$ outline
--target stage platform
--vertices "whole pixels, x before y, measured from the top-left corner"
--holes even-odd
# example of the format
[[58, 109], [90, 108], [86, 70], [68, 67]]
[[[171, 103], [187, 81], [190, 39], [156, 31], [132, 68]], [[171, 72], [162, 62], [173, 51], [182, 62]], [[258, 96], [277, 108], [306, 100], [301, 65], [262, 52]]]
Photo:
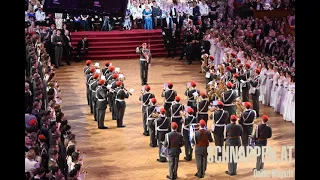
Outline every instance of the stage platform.
[[[105, 125], [110, 129], [102, 130], [97, 128], [97, 122], [93, 118], [86, 100], [86, 94], [85, 79], [83, 73], [83, 69], [85, 65], [84, 61], [80, 63], [74, 63], [70, 66], [64, 66], [56, 70], [57, 77], [62, 93], [62, 110], [66, 115], [71, 126], [72, 133], [76, 134], [77, 146], [79, 150], [86, 153], [84, 160], [83, 170], [88, 172], [85, 180], [165, 180], [168, 173], [168, 163], [162, 163], [155, 161], [158, 157], [158, 148], [151, 148], [149, 145], [149, 137], [143, 136], [141, 109], [141, 104], [139, 100], [141, 85], [139, 73], [139, 63], [138, 58], [135, 60], [126, 61], [126, 59], [110, 60], [113, 65], [121, 68], [126, 77], [125, 84], [127, 89], [133, 88], [136, 91], [126, 100], [127, 106], [124, 118], [124, 124], [128, 127], [122, 128], [116, 128], [116, 121], [111, 119], [111, 112], [106, 113]], [[200, 62], [196, 62], [192, 65], [186, 65], [186, 62], [175, 59], [159, 58], [155, 58], [149, 73], [149, 84], [151, 88], [151, 92], [155, 94], [159, 105], [163, 105], [163, 99], [161, 95], [163, 84], [165, 82], [171, 81], [181, 98], [181, 103], [186, 104], [186, 98], [184, 94], [186, 83], [190, 81], [196, 81], [198, 90], [205, 91], [204, 74], [199, 74], [200, 66]], [[261, 105], [261, 114], [265, 114], [270, 117], [269, 124], [273, 130], [273, 136], [268, 142], [268, 146], [277, 146], [277, 156], [280, 156], [282, 146], [293, 146], [295, 142], [295, 126], [290, 122], [284, 121], [280, 115], [274, 112], [272, 108]], [[227, 164], [215, 163], [208, 164], [205, 179], [210, 180], [218, 179], [223, 180], [237, 179], [248, 180], [258, 179], [253, 176], [254, 161], [249, 163], [238, 163], [238, 174], [232, 177], [224, 173], [227, 169]], [[196, 170], [195, 157], [192, 161], [187, 162], [183, 159], [185, 155], [183, 146], [180, 156], [180, 160], [178, 172], [178, 179], [185, 180], [195, 180], [200, 178], [195, 177]], [[295, 159], [290, 163], [265, 163], [265, 170], [287, 170], [295, 168]], [[209, 120], [208, 124], [211, 129], [212, 120]], [[256, 119], [255, 124], [260, 123], [260, 119]], [[97, 61], [102, 65], [106, 61]], [[278, 178], [266, 178], [269, 179], [280, 179]], [[209, 144], [213, 146], [214, 142]]]
[[167, 55], [167, 52], [164, 47], [164, 43], [161, 29], [153, 30], [147, 30], [139, 29], [137, 30], [126, 30], [122, 31], [118, 30], [108, 31], [87, 31], [73, 32], [71, 33], [72, 43], [73, 46], [76, 47], [78, 42], [83, 36], [87, 36], [89, 43], [89, 52], [85, 59], [95, 60], [118, 59], [128, 59], [138, 57], [135, 51], [137, 46], [139, 46], [144, 42], [150, 42], [153, 57], [163, 57]]

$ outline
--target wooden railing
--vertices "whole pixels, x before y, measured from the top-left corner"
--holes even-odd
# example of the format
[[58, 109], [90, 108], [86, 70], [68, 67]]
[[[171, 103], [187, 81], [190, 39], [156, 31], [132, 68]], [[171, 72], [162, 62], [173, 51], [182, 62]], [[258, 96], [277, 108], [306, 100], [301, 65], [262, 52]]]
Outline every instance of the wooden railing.
[[280, 10], [276, 9], [278, 10], [253, 10], [253, 16], [256, 18], [263, 18], [265, 16], [269, 18], [269, 17], [272, 18], [281, 18], [289, 16], [292, 12], [291, 8], [290, 10], [281, 9], [283, 10], [278, 9]]

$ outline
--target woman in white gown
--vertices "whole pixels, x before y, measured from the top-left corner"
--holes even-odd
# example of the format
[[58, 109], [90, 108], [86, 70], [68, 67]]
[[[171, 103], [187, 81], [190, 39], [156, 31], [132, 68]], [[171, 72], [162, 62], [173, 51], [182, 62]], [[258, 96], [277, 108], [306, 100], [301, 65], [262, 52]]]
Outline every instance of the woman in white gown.
[[274, 73], [273, 66], [271, 63], [268, 66], [267, 74], [266, 85], [265, 83], [266, 88], [265, 86], [264, 98], [262, 102], [263, 104], [268, 106], [270, 105], [270, 101], [271, 93], [273, 82], [273, 77]]
[[275, 66], [274, 69], [273, 83], [272, 86], [270, 100], [270, 106], [274, 108], [276, 104], [277, 96], [278, 80], [280, 76], [279, 72], [278, 71], [278, 67]]
[[215, 67], [217, 67], [220, 63], [221, 65], [220, 59], [221, 47], [221, 43], [218, 37], [217, 39], [217, 43], [215, 47], [215, 53], [214, 57], [216, 61], [215, 62]]
[[260, 76], [261, 80], [260, 91], [259, 101], [261, 101], [262, 102], [264, 98], [264, 95], [267, 76], [266, 77], [267, 71], [267, 69], [265, 63], [261, 63], [261, 69]]
[[284, 85], [283, 85], [286, 78], [285, 79], [284, 72], [282, 71], [280, 71], [280, 76], [278, 80], [278, 85], [276, 91], [276, 102], [274, 107], [274, 111], [277, 112], [282, 112], [280, 111], [281, 109], [281, 104], [284, 100], [284, 94], [285, 92]]
[[285, 102], [286, 104], [284, 105], [286, 105], [283, 117], [285, 121], [292, 121], [294, 124], [295, 118], [295, 82], [294, 77], [291, 77], [291, 81], [288, 86], [287, 90], [286, 94], [287, 93]]
[[284, 81], [283, 82], [283, 86], [282, 95], [280, 109], [280, 114], [284, 116], [285, 111], [287, 104], [286, 106], [286, 101], [287, 91], [289, 84], [291, 81], [291, 74], [288, 72], [284, 72], [286, 76], [284, 77], [286, 77]]
[[214, 37], [212, 32], [211, 31], [210, 36], [208, 40], [210, 43], [210, 47], [209, 54], [215, 58], [214, 55], [215, 57], [215, 50], [216, 38]]

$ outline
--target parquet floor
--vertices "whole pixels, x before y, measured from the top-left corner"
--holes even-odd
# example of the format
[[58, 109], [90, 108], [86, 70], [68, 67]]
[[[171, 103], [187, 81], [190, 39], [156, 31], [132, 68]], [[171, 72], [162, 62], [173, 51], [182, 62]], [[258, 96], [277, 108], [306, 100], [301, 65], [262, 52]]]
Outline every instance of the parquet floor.
[[[138, 59], [129, 60], [128, 59], [110, 61], [115, 67], [120, 67], [126, 77], [125, 84], [127, 89], [133, 88], [136, 91], [131, 95], [127, 101], [127, 106], [124, 119], [125, 128], [116, 129], [116, 121], [112, 120], [110, 112], [107, 113], [105, 123], [110, 129], [104, 130], [97, 129], [97, 124], [93, 119], [86, 101], [85, 82], [83, 73], [84, 63], [73, 63], [72, 66], [64, 66], [57, 70], [57, 77], [62, 93], [63, 104], [62, 108], [68, 119], [72, 127], [72, 131], [76, 136], [79, 151], [86, 152], [83, 169], [87, 171], [88, 173], [85, 179], [92, 180], [165, 180], [168, 173], [168, 163], [160, 163], [156, 161], [158, 153], [158, 148], [153, 148], [149, 147], [149, 137], [142, 136], [142, 122], [139, 98], [141, 89], [139, 73], [139, 64]], [[160, 95], [162, 90], [163, 83], [170, 81], [174, 84], [174, 88], [182, 99], [182, 102], [186, 102], [186, 98], [183, 94], [185, 90], [185, 86], [188, 81], [197, 81], [199, 90], [205, 90], [204, 79], [204, 74], [199, 74], [199, 61], [191, 65], [186, 65], [184, 61], [180, 61], [176, 59], [155, 58], [149, 73], [149, 84], [151, 87], [151, 92], [155, 94], [160, 105], [164, 102]], [[269, 123], [273, 130], [273, 137], [269, 140], [268, 145], [277, 147], [278, 156], [280, 156], [281, 146], [294, 145], [295, 131], [294, 125], [290, 122], [285, 122], [279, 114], [273, 112], [273, 108], [261, 106], [261, 114], [267, 114], [270, 118]], [[225, 170], [227, 170], [227, 164], [219, 163], [208, 164], [205, 179], [254, 179], [252, 168], [255, 166], [254, 162], [238, 164], [238, 175], [231, 177], [225, 174]], [[195, 160], [187, 162], [183, 159], [184, 155], [184, 148], [182, 148], [178, 172], [179, 179], [183, 179], [194, 180], [199, 178], [194, 176], [196, 169]], [[292, 163], [265, 163], [265, 169], [277, 169], [286, 170], [290, 169], [294, 170], [294, 158]], [[212, 120], [209, 120], [209, 126], [212, 126]], [[102, 66], [105, 61], [98, 61]]]

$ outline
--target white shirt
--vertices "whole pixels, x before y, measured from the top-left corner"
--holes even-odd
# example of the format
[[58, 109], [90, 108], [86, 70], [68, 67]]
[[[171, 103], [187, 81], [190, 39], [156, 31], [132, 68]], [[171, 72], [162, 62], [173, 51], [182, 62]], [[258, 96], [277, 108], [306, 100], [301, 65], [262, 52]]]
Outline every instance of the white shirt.
[[81, 19], [84, 21], [86, 21], [88, 17], [89, 16], [84, 15], [86, 16], [81, 15]]
[[170, 23], [169, 25], [170, 21], [170, 17], [166, 17], [167, 28], [171, 27], [170, 26]]
[[34, 160], [30, 160], [27, 158], [25, 158], [25, 171], [27, 171], [31, 173], [32, 175], [33, 170], [34, 170], [39, 167], [39, 166], [38, 162]]
[[41, 11], [36, 11], [35, 16], [36, 16], [36, 20], [39, 21], [44, 21], [46, 16], [45, 14], [46, 13], [42, 11], [40, 12]]
[[207, 16], [209, 13], [209, 8], [207, 4], [202, 4], [202, 2], [200, 2], [199, 5], [200, 12], [201, 16]]
[[138, 19], [136, 18], [140, 18], [141, 20], [142, 16], [142, 8], [139, 8], [133, 7], [131, 12], [132, 14], [133, 20]]
[[171, 8], [171, 10], [172, 16], [176, 16], [175, 12], [175, 8]]
[[187, 7], [187, 14], [190, 14], [188, 15], [193, 16], [193, 7]]

